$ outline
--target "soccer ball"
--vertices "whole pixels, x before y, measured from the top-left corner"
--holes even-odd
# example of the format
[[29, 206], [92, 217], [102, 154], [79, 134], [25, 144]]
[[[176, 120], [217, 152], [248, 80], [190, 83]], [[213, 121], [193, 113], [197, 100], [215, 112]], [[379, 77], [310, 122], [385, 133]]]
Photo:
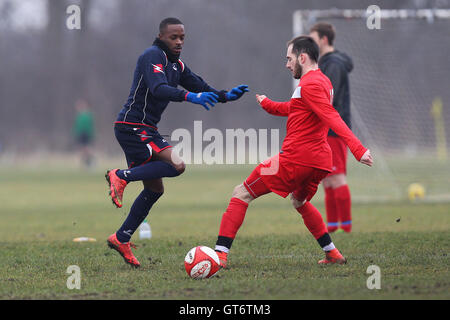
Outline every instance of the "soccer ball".
[[417, 183], [413, 183], [409, 185], [408, 190], [408, 196], [410, 201], [414, 201], [418, 199], [423, 199], [425, 195], [425, 189], [421, 184]]
[[216, 252], [212, 249], [208, 247], [204, 246], [198, 246], [191, 249], [187, 254], [185, 258], [185, 269], [190, 278], [196, 279], [200, 279], [209, 278], [215, 275], [219, 271], [220, 267], [220, 263], [219, 258]]

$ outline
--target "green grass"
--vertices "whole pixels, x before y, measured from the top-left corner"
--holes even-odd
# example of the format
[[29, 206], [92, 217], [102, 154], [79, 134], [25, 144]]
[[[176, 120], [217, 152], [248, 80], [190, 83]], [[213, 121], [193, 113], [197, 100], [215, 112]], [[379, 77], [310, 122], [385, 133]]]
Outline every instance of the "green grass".
[[[197, 245], [214, 246], [222, 214], [228, 203], [232, 189], [250, 173], [252, 166], [216, 166], [205, 168], [190, 166], [183, 176], [165, 180], [165, 194], [154, 207], [149, 217], [153, 235], [151, 240], [132, 239], [140, 247], [134, 252], [143, 265], [139, 270], [130, 269], [115, 252], [107, 248], [105, 240], [123, 221], [133, 200], [140, 190], [140, 183], [129, 184], [126, 191], [124, 208], [116, 210], [108, 199], [102, 168], [93, 172], [84, 172], [72, 167], [64, 170], [60, 167], [42, 170], [15, 167], [0, 170], [0, 201], [2, 205], [0, 213], [0, 299], [313, 299], [450, 299], [449, 251], [450, 247], [450, 202], [424, 202], [412, 204], [404, 200], [368, 204], [356, 201], [353, 207], [354, 231], [350, 234], [333, 234], [333, 240], [350, 261], [344, 266], [318, 266], [317, 262], [323, 254], [289, 201], [272, 194], [265, 196], [251, 204], [245, 221], [234, 243], [229, 260], [230, 269], [220, 271], [216, 277], [201, 281], [188, 279], [183, 265], [184, 257], [188, 250]], [[381, 271], [381, 290], [369, 290], [365, 284], [369, 275], [366, 271], [369, 265], [378, 265]], [[81, 270], [81, 290], [69, 290], [66, 286], [69, 265], [78, 265]], [[95, 237], [98, 242], [86, 243], [74, 243], [71, 239], [81, 236]], [[313, 202], [324, 213], [321, 191]], [[358, 193], [359, 176], [351, 179], [356, 197]], [[405, 184], [410, 180], [405, 174]]]

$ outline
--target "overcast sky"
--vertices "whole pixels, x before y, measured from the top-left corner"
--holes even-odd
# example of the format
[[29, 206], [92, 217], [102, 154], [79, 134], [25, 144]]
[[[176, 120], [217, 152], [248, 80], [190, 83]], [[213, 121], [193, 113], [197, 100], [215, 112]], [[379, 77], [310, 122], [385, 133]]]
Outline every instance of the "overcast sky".
[[0, 7], [2, 11], [6, 10], [7, 6], [10, 13], [10, 15], [4, 20], [2, 16], [1, 26], [6, 28], [5, 24], [9, 27], [18, 30], [35, 29], [39, 29], [45, 27], [47, 22], [45, 6], [47, 0], [23, 0], [17, 1], [5, 0], [0, 0]]
[[[2, 17], [0, 21], [0, 28], [10, 28], [19, 31], [24, 31], [32, 29], [41, 29], [46, 27], [47, 23], [47, 13], [46, 8], [47, 0], [0, 0], [0, 10], [3, 11], [7, 8], [10, 13], [6, 18]], [[95, 1], [92, 3], [92, 7], [88, 15], [88, 17], [93, 27], [101, 28], [108, 25], [108, 20], [113, 19], [116, 12], [114, 10], [119, 0], [105, 0], [103, 1]], [[77, 4], [78, 1], [74, 0], [71, 4]], [[66, 14], [64, 11], [62, 14]]]

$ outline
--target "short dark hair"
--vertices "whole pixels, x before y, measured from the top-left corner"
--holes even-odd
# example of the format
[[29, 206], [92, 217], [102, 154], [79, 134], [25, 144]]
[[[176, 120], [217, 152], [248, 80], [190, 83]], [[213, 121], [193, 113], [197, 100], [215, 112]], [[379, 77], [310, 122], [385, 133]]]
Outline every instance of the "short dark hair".
[[335, 30], [334, 26], [329, 23], [323, 22], [319, 22], [311, 27], [310, 32], [317, 32], [319, 36], [319, 38], [327, 37], [329, 45], [332, 46], [335, 38], [336, 33]]
[[161, 21], [159, 27], [159, 32], [162, 34], [167, 26], [168, 25], [179, 24], [183, 24], [179, 19], [172, 17], [168, 17]]
[[287, 44], [287, 46], [293, 45], [292, 50], [293, 53], [298, 57], [301, 53], [305, 53], [309, 56], [312, 61], [316, 62], [318, 61], [319, 53], [319, 48], [315, 41], [310, 37], [308, 36], [300, 36], [290, 40]]

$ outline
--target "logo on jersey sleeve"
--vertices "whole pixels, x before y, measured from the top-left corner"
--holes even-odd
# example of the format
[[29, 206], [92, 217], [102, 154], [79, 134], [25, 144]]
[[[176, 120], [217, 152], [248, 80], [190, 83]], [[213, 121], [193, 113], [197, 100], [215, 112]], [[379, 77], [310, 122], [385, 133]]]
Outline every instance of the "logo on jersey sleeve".
[[301, 98], [301, 88], [300, 86], [296, 88], [291, 98], [291, 99], [296, 98]]
[[162, 64], [151, 64], [153, 65], [153, 69], [154, 73], [164, 73]]

